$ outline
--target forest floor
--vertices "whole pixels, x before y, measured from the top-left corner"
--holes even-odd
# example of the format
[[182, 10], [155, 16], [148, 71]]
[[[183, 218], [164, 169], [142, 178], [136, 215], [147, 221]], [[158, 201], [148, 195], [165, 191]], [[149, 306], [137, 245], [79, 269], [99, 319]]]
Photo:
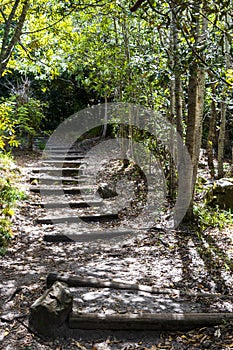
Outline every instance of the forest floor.
[[[41, 215], [41, 209], [37, 209], [30, 203], [36, 200], [37, 196], [29, 193], [29, 167], [37, 162], [39, 154], [29, 155], [16, 156], [16, 160], [23, 174], [23, 184], [29, 196], [16, 211], [13, 221], [14, 236], [5, 255], [1, 259], [0, 289], [1, 293], [0, 305], [1, 309], [0, 320], [0, 348], [6, 350], [43, 350], [47, 349], [60, 350], [78, 349], [83, 350], [130, 350], [139, 349], [143, 350], [168, 349], [205, 349], [222, 350], [233, 349], [233, 325], [230, 323], [183, 332], [139, 332], [78, 331], [63, 337], [58, 337], [54, 340], [40, 337], [28, 325], [29, 307], [44, 292], [46, 285], [46, 278], [49, 272], [67, 272], [87, 277], [91, 276], [124, 282], [132, 282], [162, 288], [178, 289], [182, 291], [225, 294], [232, 295], [233, 285], [233, 262], [233, 227], [227, 227], [221, 230], [209, 229], [200, 234], [181, 231], [156, 229], [149, 232], [141, 230], [140, 233], [109, 241], [99, 241], [83, 243], [48, 243], [43, 241], [44, 225], [35, 225], [35, 218]], [[122, 291], [111, 289], [80, 288], [74, 299], [83, 312], [104, 312], [108, 314], [132, 312], [178, 312], [233, 312], [233, 300], [229, 298], [181, 297], [154, 295], [144, 292]]]

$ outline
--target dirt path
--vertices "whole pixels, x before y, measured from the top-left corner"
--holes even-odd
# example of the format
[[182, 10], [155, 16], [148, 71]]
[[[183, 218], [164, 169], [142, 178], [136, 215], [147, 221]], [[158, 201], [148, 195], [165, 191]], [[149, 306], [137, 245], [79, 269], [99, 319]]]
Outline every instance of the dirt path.
[[[46, 339], [40, 338], [28, 328], [28, 317], [30, 305], [41, 295], [45, 288], [45, 281], [49, 272], [67, 272], [82, 276], [93, 276], [108, 279], [117, 279], [122, 282], [132, 282], [157, 287], [176, 288], [187, 291], [232, 294], [233, 279], [232, 274], [232, 246], [233, 232], [227, 228], [221, 232], [214, 230], [207, 232], [200, 237], [196, 235], [191, 236], [184, 232], [156, 230], [149, 232], [143, 231], [118, 239], [78, 243], [52, 243], [44, 242], [43, 237], [46, 230], [54, 230], [54, 226], [37, 225], [34, 219], [45, 213], [43, 209], [35, 207], [32, 202], [38, 200], [38, 195], [29, 193], [28, 199], [17, 210], [14, 220], [14, 237], [6, 255], [1, 259], [0, 298], [1, 311], [0, 318], [0, 347], [5, 350], [32, 349], [84, 349], [100, 350], [117, 349], [121, 350], [140, 349], [233, 349], [232, 325], [198, 329], [190, 332], [183, 333], [127, 332], [96, 332], [85, 331], [69, 334], [68, 338]], [[131, 312], [185, 312], [189, 311], [206, 312], [210, 311], [221, 312], [232, 312], [233, 308], [232, 299], [183, 298], [174, 298], [167, 296], [153, 296], [148, 293], [107, 289], [80, 288], [78, 293], [74, 291], [76, 305], [84, 312], [104, 312], [108, 314]], [[23, 180], [28, 190], [29, 167], [37, 161], [27, 156], [26, 160], [19, 157], [18, 162], [22, 168]]]

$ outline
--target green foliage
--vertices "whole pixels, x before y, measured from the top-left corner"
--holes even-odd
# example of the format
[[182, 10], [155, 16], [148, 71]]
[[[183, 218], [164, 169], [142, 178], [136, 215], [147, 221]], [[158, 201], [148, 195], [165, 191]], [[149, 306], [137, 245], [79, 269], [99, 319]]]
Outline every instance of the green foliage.
[[5, 149], [8, 145], [12, 147], [13, 146], [18, 146], [18, 142], [16, 139], [16, 130], [15, 130], [17, 122], [12, 117], [14, 109], [14, 104], [13, 102], [8, 100], [9, 101], [2, 101], [2, 103], [0, 103], [0, 149]]
[[0, 154], [0, 256], [3, 251], [4, 253], [4, 247], [6, 247], [7, 243], [12, 236], [11, 223], [11, 218], [14, 214], [14, 208], [16, 201], [25, 198], [25, 194], [19, 190], [17, 183], [19, 178], [19, 172], [13, 161], [9, 155], [4, 154]]
[[44, 117], [42, 106], [41, 102], [33, 98], [29, 98], [27, 102], [18, 103], [17, 98], [16, 96], [16, 107], [15, 114], [17, 115], [18, 123], [19, 128], [21, 132], [25, 132], [29, 134], [30, 135], [35, 136], [37, 131], [39, 130], [40, 124]]
[[21, 96], [16, 94], [17, 95], [12, 95], [8, 98], [2, 99], [2, 102], [0, 104], [0, 149], [7, 149], [8, 146], [13, 147], [17, 147], [19, 144], [19, 136], [24, 133], [28, 134], [32, 138], [34, 137], [39, 129], [41, 122], [44, 118], [43, 109], [44, 105], [37, 99], [31, 98], [22, 99]]
[[215, 228], [222, 229], [228, 225], [232, 225], [233, 215], [230, 211], [220, 210], [217, 206], [216, 208], [212, 208], [203, 204], [201, 206], [200, 204], [194, 206], [194, 214], [197, 220], [198, 228], [202, 231], [210, 227]]

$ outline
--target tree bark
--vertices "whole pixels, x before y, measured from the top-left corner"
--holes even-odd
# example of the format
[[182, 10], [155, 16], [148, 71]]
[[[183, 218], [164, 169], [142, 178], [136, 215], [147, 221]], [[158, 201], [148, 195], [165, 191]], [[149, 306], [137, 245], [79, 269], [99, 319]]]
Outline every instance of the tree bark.
[[111, 280], [104, 280], [99, 278], [91, 277], [76, 276], [67, 274], [51, 272], [47, 277], [47, 287], [51, 287], [54, 282], [59, 281], [65, 283], [70, 287], [81, 287], [104, 288], [108, 288], [124, 290], [144, 291], [152, 294], [165, 295], [175, 296], [176, 299], [178, 296], [214, 298], [221, 299], [232, 299], [233, 297], [231, 295], [197, 292], [190, 292], [188, 291], [169, 288], [158, 288], [145, 285], [138, 284], [132, 283], [128, 283]]
[[[226, 121], [227, 103], [225, 102], [226, 96], [225, 87], [224, 90], [222, 94], [221, 111], [221, 115], [220, 126], [218, 142], [218, 178], [220, 178], [224, 177], [224, 166], [223, 168], [224, 156], [225, 137], [226, 131]], [[226, 70], [230, 68], [230, 47], [228, 39], [226, 34], [224, 34], [224, 41], [223, 45], [225, 56], [225, 68]]]
[[223, 165], [224, 161], [224, 152], [225, 140], [226, 122], [226, 113], [227, 107], [225, 101], [221, 102], [221, 117], [219, 133], [218, 144], [218, 178], [220, 178], [224, 177], [224, 169]]
[[[189, 72], [190, 73], [188, 91], [188, 115], [187, 119], [186, 142], [186, 146], [190, 155], [192, 163], [192, 169], [187, 169], [190, 171], [189, 178], [189, 182], [187, 190], [191, 198], [191, 201], [185, 217], [185, 221], [189, 221], [193, 219], [193, 204], [195, 188], [201, 144], [202, 136], [202, 127], [204, 103], [205, 79], [205, 71], [196, 58], [193, 61], [190, 65]], [[199, 46], [205, 42], [207, 23], [206, 18], [202, 16], [201, 11], [205, 10], [198, 4], [195, 15], [199, 14], [193, 29], [194, 33], [195, 43], [196, 43], [195, 48]]]
[[[2, 76], [6, 68], [11, 56], [13, 50], [16, 44], [19, 42], [22, 30], [27, 14], [27, 13], [29, 6], [29, 0], [24, 0], [22, 7], [21, 13], [18, 20], [17, 24], [13, 27], [14, 21], [15, 23], [14, 17], [18, 8], [20, 4], [20, 0], [16, 0], [13, 5], [12, 10], [8, 18], [5, 23], [3, 38], [0, 55], [0, 77]], [[9, 41], [10, 32], [12, 28], [14, 28], [13, 33], [10, 40]]]
[[233, 313], [184, 313], [142, 314], [118, 314], [114, 315], [96, 314], [82, 314], [73, 311], [70, 315], [68, 322], [69, 328], [74, 329], [91, 329], [126, 330], [157, 330], [161, 331], [170, 330], [186, 330], [196, 328], [218, 325], [233, 320]]
[[212, 87], [213, 100], [212, 98], [211, 109], [209, 125], [209, 129], [207, 143], [207, 150], [208, 164], [210, 172], [211, 178], [215, 178], [215, 171], [213, 155], [213, 148], [215, 136], [216, 120], [217, 113], [216, 108], [216, 103], [214, 99], [215, 93], [215, 86]]
[[186, 146], [189, 152], [191, 159], [192, 163], [192, 167], [191, 172], [189, 175], [189, 186], [188, 190], [191, 196], [191, 202], [189, 208], [187, 212], [186, 219], [189, 220], [193, 218], [193, 203], [195, 188], [200, 150], [201, 146], [202, 132], [202, 118], [203, 114], [204, 92], [204, 85], [205, 75], [202, 68], [199, 68], [196, 62], [190, 69], [190, 75], [188, 93], [188, 114], [187, 123], [186, 142]]

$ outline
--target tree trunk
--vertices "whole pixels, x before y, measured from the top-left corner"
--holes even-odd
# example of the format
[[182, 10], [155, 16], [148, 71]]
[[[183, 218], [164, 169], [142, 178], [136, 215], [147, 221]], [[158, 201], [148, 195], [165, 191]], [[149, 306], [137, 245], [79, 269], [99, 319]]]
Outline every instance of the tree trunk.
[[216, 108], [216, 104], [214, 99], [215, 93], [215, 84], [212, 88], [213, 99], [212, 100], [211, 107], [211, 111], [209, 125], [209, 129], [207, 143], [207, 150], [208, 164], [210, 172], [211, 178], [215, 178], [215, 170], [213, 158], [213, 146], [215, 137], [216, 119], [217, 113]]
[[218, 143], [218, 178], [220, 178], [224, 177], [224, 170], [223, 166], [224, 156], [225, 134], [226, 124], [226, 111], [227, 107], [225, 102], [221, 102], [221, 118], [219, 134]]
[[191, 159], [192, 163], [192, 167], [191, 172], [189, 175], [189, 187], [187, 190], [191, 196], [191, 202], [189, 208], [187, 212], [186, 219], [189, 220], [193, 218], [193, 202], [194, 196], [195, 186], [197, 175], [198, 164], [201, 145], [202, 133], [203, 106], [204, 102], [204, 92], [205, 74], [202, 68], [198, 67], [197, 63], [194, 63], [190, 68], [190, 75], [188, 91], [188, 116], [187, 121], [186, 142], [186, 146], [189, 152]]
[[[225, 136], [226, 130], [226, 121], [227, 103], [225, 102], [226, 96], [225, 87], [224, 90], [222, 94], [221, 111], [221, 118], [219, 134], [218, 143], [218, 178], [220, 178], [224, 177], [224, 170], [223, 166], [224, 156]], [[224, 40], [223, 47], [225, 55], [225, 66], [226, 70], [230, 68], [230, 47], [228, 39], [226, 34], [224, 34]]]
[[[173, 70], [173, 74], [170, 83], [170, 124], [175, 125], [177, 120], [176, 109], [176, 96], [177, 98], [176, 89], [176, 76], [177, 64], [179, 61], [177, 55], [177, 49], [178, 41], [176, 19], [174, 13], [174, 9], [172, 4], [171, 18], [170, 37], [170, 42], [169, 57], [170, 65]], [[175, 138], [176, 136], [174, 132], [173, 128], [171, 128], [170, 133], [170, 143], [172, 148], [169, 155], [169, 175], [168, 192], [168, 196], [172, 199], [174, 199], [176, 194], [176, 179], [174, 158], [175, 150], [175, 143], [176, 145]]]
[[104, 121], [103, 128], [102, 137], [105, 138], [106, 138], [107, 133], [108, 117], [108, 116], [107, 102], [108, 102], [106, 95], [105, 97], [105, 110]]
[[[189, 176], [189, 182], [187, 190], [187, 195], [189, 195], [191, 199], [190, 205], [185, 216], [184, 220], [189, 221], [193, 219], [193, 203], [198, 166], [202, 137], [202, 127], [204, 103], [205, 79], [205, 72], [199, 63], [197, 58], [195, 57], [190, 65], [189, 72], [188, 101], [188, 111], [186, 135], [186, 146], [190, 155], [192, 163], [192, 168], [186, 170], [190, 171]], [[199, 5], [196, 5], [196, 21], [193, 30], [195, 41], [194, 49], [198, 50], [205, 42], [207, 24], [207, 20], [202, 15], [203, 8]]]

